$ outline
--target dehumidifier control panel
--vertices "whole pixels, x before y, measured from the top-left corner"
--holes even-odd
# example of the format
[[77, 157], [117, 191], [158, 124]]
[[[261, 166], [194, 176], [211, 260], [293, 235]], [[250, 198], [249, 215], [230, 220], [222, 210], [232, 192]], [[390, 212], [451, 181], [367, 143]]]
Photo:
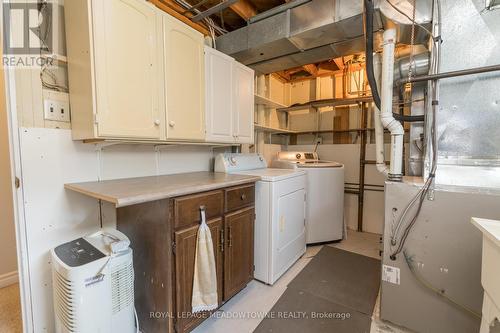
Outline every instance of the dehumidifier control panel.
[[76, 267], [81, 266], [102, 258], [106, 256], [100, 251], [83, 238], [79, 238], [77, 239], [61, 245], [55, 248], [54, 251], [58, 258], [67, 265], [71, 267]]

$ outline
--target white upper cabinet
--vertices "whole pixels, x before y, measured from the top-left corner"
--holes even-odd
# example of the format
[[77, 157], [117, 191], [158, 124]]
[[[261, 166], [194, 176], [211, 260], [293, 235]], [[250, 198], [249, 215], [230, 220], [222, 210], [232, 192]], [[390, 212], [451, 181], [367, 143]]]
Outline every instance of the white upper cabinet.
[[72, 129], [74, 139], [109, 139], [171, 141], [204, 141], [205, 137], [205, 93], [203, 35], [143, 0], [72, 0], [65, 3], [65, 14]]
[[160, 25], [160, 17], [152, 6], [138, 0], [108, 0], [104, 1], [93, 1], [94, 38], [95, 56], [96, 102], [98, 137], [124, 137], [160, 139], [162, 135], [163, 115], [160, 111], [158, 88], [160, 82], [158, 74], [160, 64], [158, 57], [159, 53], [157, 38]]
[[234, 106], [235, 116], [233, 121], [234, 131], [236, 138], [236, 142], [241, 143], [254, 143], [254, 71], [251, 69], [235, 61], [233, 68], [234, 86], [235, 91], [234, 96]]
[[163, 18], [164, 54], [165, 79], [166, 85], [165, 94], [167, 129], [167, 140], [180, 140], [203, 141], [205, 137], [205, 87], [204, 54], [204, 42], [203, 35], [172, 17], [165, 14]]
[[254, 128], [253, 124], [254, 110], [254, 71], [247, 67], [237, 62], [232, 58], [210, 47], [205, 47], [206, 85], [206, 141], [211, 142], [236, 143], [253, 143], [253, 138]]
[[206, 97], [206, 129], [207, 131], [206, 140], [210, 142], [217, 142], [232, 143], [236, 139], [233, 135], [233, 79], [232, 81], [234, 59], [206, 45], [205, 49]]

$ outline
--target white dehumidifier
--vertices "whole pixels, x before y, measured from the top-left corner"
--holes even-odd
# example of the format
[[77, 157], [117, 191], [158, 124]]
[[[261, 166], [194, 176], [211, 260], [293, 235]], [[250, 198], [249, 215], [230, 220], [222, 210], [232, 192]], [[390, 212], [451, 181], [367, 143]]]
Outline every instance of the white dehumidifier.
[[136, 326], [134, 308], [134, 277], [132, 251], [129, 246], [130, 242], [126, 236], [117, 230], [109, 229], [104, 229], [95, 233], [61, 245], [51, 250], [53, 269], [53, 289], [56, 333], [63, 333], [77, 332], [82, 333], [136, 333]]

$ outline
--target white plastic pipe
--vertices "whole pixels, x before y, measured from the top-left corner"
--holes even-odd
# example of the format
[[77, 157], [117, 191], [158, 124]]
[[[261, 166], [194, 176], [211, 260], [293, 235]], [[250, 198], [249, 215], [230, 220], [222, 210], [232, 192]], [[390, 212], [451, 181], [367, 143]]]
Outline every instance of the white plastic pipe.
[[[388, 175], [389, 171], [388, 167], [385, 163], [384, 144], [384, 128], [381, 119], [381, 113], [379, 108], [374, 104], [374, 117], [375, 137], [376, 149], [375, 147], [376, 161], [376, 167], [378, 171], [386, 176]], [[374, 74], [379, 92], [381, 84], [380, 85], [381, 63], [382, 65], [380, 54], [374, 54], [373, 56]]]
[[381, 98], [381, 121], [384, 127], [390, 131], [391, 135], [391, 157], [389, 173], [389, 180], [401, 180], [402, 176], [403, 140], [404, 132], [403, 125], [393, 117], [392, 107], [393, 97], [394, 63], [394, 53], [396, 37], [396, 29], [387, 29], [383, 35], [383, 56], [382, 67]]

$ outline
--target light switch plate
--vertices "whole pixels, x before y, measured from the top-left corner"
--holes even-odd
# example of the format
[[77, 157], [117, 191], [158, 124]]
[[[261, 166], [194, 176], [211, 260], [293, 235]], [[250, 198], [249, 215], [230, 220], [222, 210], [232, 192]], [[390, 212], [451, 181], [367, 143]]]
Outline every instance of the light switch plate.
[[44, 119], [48, 120], [64, 122], [70, 122], [70, 113], [69, 98], [69, 94], [65, 93], [58, 92], [52, 91], [46, 91], [44, 94]]

